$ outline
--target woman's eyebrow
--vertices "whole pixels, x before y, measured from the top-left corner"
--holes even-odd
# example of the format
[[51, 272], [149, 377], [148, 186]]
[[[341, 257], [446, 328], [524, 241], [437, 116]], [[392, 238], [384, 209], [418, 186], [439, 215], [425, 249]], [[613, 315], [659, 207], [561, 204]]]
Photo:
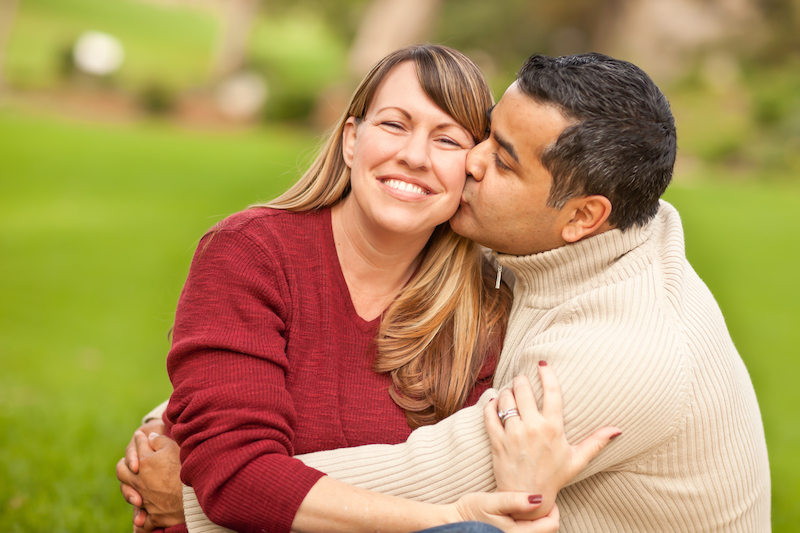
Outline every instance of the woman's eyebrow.
[[379, 113], [388, 110], [394, 110], [398, 111], [406, 117], [406, 118], [410, 119], [412, 118], [410, 113], [404, 109], [396, 106], [386, 106], [388, 107], [381, 108], [375, 111], [375, 113]]

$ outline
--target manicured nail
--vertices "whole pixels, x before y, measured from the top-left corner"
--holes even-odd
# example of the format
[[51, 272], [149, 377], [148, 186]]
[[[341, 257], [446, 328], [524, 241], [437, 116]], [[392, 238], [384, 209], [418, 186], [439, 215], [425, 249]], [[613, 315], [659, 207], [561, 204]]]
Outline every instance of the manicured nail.
[[538, 364], [540, 365], [538, 366], [547, 366], [547, 362], [543, 360], [540, 360]]
[[542, 495], [530, 495], [528, 498], [529, 503], [534, 504], [538, 504], [542, 503], [543, 498]]
[[151, 432], [148, 436], [150, 440], [152, 440], [160, 436], [159, 434], [155, 432]]
[[622, 434], [622, 432], [617, 432], [619, 433], [616, 433], [610, 437], [610, 440], [612, 440], [616, 438]]

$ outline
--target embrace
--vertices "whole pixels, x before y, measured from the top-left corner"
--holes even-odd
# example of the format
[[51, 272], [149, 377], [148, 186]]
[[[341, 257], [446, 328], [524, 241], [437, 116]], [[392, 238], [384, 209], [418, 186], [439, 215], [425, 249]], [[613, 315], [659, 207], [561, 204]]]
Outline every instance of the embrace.
[[279, 198], [232, 215], [212, 228], [201, 240], [179, 301], [167, 367], [174, 390], [168, 402], [146, 417], [116, 468], [124, 497], [134, 506], [134, 530], [271, 532], [411, 533], [416, 531], [485, 532], [761, 532], [770, 531], [770, 478], [763, 426], [752, 384], [713, 296], [685, 259], [682, 223], [674, 208], [660, 199], [671, 179], [676, 153], [676, 130], [668, 101], [650, 78], [635, 65], [599, 54], [529, 58], [496, 106], [480, 70], [465, 55], [444, 46], [420, 45], [400, 49], [381, 60], [360, 84], [337, 126], [304, 176]]

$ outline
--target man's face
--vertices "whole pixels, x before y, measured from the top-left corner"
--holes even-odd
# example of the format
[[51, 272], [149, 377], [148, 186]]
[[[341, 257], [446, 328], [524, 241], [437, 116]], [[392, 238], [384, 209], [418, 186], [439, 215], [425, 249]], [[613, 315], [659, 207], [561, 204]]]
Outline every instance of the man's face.
[[552, 249], [566, 244], [561, 235], [561, 229], [567, 221], [565, 212], [546, 205], [552, 182], [551, 175], [541, 162], [542, 153], [571, 123], [555, 107], [542, 105], [524, 94], [515, 83], [510, 86], [491, 114], [491, 132], [489, 138], [472, 149], [467, 156], [466, 168], [468, 175], [459, 208], [449, 223], [454, 231], [498, 252], [516, 255], [527, 255]]

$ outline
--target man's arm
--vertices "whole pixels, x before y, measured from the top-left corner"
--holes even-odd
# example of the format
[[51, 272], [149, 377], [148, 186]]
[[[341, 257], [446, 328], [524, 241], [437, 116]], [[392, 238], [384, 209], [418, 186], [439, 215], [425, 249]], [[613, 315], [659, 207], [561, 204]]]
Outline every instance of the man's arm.
[[[600, 323], [583, 322], [579, 327], [567, 321], [527, 340], [517, 353], [502, 355], [514, 359], [509, 371], [495, 378], [495, 385], [506, 386], [517, 375], [527, 375], [532, 382], [537, 400], [541, 405], [542, 387], [538, 375], [538, 362], [543, 360], [553, 367], [564, 395], [564, 420], [567, 439], [573, 444], [582, 441], [602, 426], [617, 426], [624, 434], [594, 459], [571, 483], [584, 479], [600, 471], [612, 469], [651, 453], [674, 434], [687, 407], [691, 371], [682, 355], [680, 342], [664, 317], [657, 317], [658, 324]], [[490, 447], [482, 416], [483, 406], [498, 393], [490, 388], [475, 406], [469, 407], [436, 424], [416, 429], [405, 443], [394, 445], [372, 445], [296, 456], [304, 463], [347, 483], [378, 492], [429, 502], [449, 502], [468, 492], [496, 490], [496, 482], [492, 468]], [[602, 313], [604, 318], [613, 318], [613, 311]]]
[[169, 398], [156, 407], [143, 417], [142, 424], [145, 424], [150, 421], [156, 419], [161, 420], [164, 412], [169, 404]]
[[435, 503], [451, 502], [470, 492], [488, 492], [496, 489], [489, 441], [483, 422], [483, 411], [489, 400], [497, 397], [497, 391], [489, 388], [475, 405], [461, 410], [435, 425], [421, 427], [414, 431], [406, 442], [395, 445], [371, 445], [306, 454], [295, 456], [306, 464], [346, 483], [370, 490], [410, 499]]

